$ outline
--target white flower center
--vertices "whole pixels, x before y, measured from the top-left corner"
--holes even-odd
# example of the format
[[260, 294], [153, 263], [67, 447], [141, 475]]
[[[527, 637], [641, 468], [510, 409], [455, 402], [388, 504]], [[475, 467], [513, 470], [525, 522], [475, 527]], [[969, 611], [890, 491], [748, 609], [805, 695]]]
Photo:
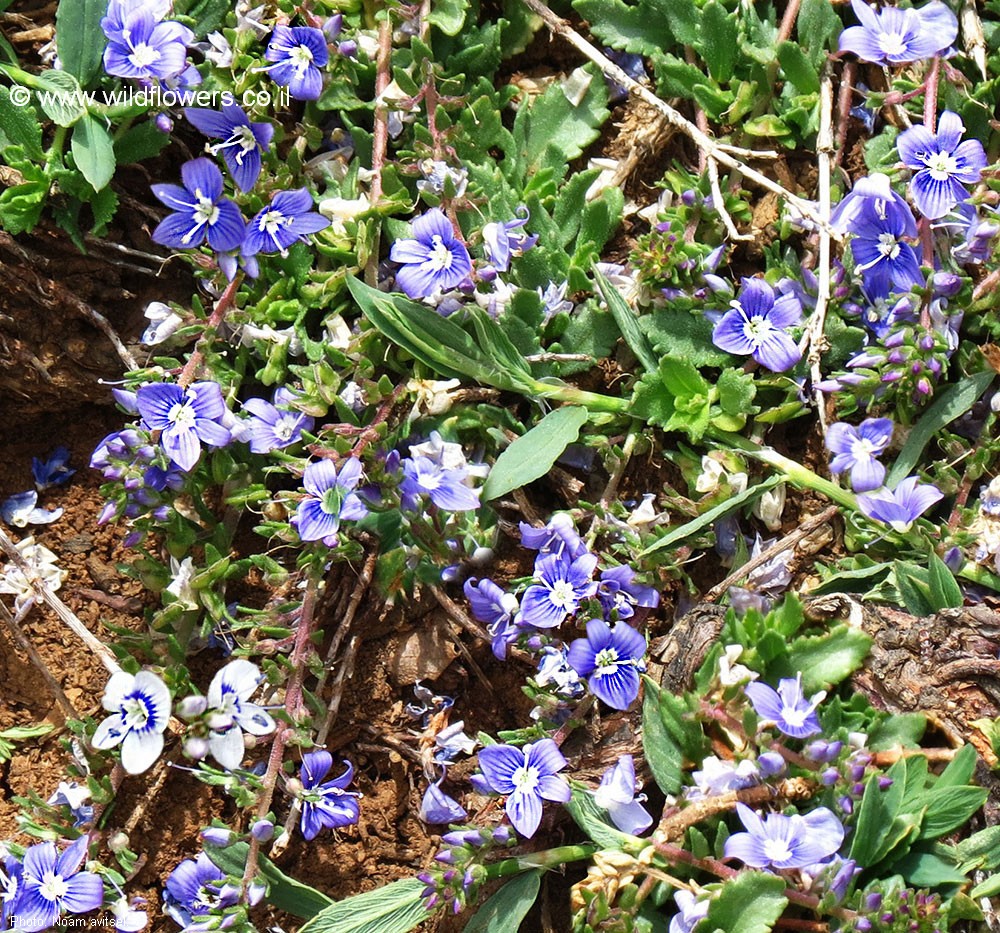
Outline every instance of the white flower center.
[[275, 210], [268, 210], [261, 218], [258, 224], [258, 230], [267, 232], [272, 238], [281, 226], [289, 226], [292, 221], [292, 217], [286, 217], [282, 212]]
[[311, 66], [313, 61], [313, 52], [305, 45], [298, 45], [290, 51], [289, 58], [297, 70], [302, 71]]
[[852, 443], [851, 450], [851, 455], [855, 461], [859, 461], [871, 459], [876, 455], [877, 451], [875, 446], [868, 438], [859, 438]]
[[278, 439], [283, 441], [287, 441], [294, 435], [298, 422], [298, 416], [289, 414], [280, 417], [274, 425], [273, 432]]
[[515, 770], [511, 779], [516, 789], [530, 794], [537, 786], [539, 782], [539, 777], [538, 768], [531, 766], [521, 766]]
[[191, 428], [194, 426], [196, 418], [193, 408], [186, 401], [184, 402], [175, 404], [168, 413], [167, 420], [173, 425], [183, 429]]
[[140, 730], [145, 728], [149, 719], [150, 712], [145, 699], [139, 696], [133, 696], [123, 700], [121, 710], [126, 728]]
[[766, 839], [763, 844], [764, 853], [770, 861], [776, 863], [786, 861], [791, 857], [792, 853], [788, 844], [785, 840], [773, 839]]
[[195, 211], [194, 215], [198, 221], [199, 225], [205, 224], [212, 225], [217, 221], [220, 212], [218, 206], [209, 198], [202, 195], [198, 192], [199, 197], [198, 206]]
[[891, 260], [896, 259], [900, 252], [901, 248], [898, 241], [895, 236], [890, 233], [881, 233], [878, 239], [878, 249], [882, 256]]
[[936, 181], [945, 181], [958, 171], [958, 163], [954, 156], [948, 153], [935, 153], [924, 161], [932, 178]]
[[596, 674], [601, 675], [606, 675], [613, 674], [616, 670], [620, 663], [617, 650], [613, 648], [605, 648], [598, 652], [595, 657]]
[[560, 608], [568, 610], [575, 605], [575, 591], [573, 586], [569, 581], [559, 580], [554, 583], [551, 588], [550, 601], [555, 605]]
[[743, 328], [744, 336], [755, 346], [760, 346], [769, 334], [775, 330], [773, 325], [767, 317], [752, 317], [745, 321]]
[[432, 238], [432, 246], [428, 255], [428, 260], [430, 263], [433, 271], [437, 272], [450, 269], [454, 260], [454, 257], [451, 251], [443, 242], [441, 237], [435, 234]]
[[782, 711], [782, 718], [787, 725], [797, 728], [802, 726], [811, 711], [810, 709], [805, 709], [785, 707]]
[[342, 490], [340, 486], [335, 485], [325, 491], [320, 499], [320, 506], [323, 512], [330, 515], [339, 515], [342, 503]]
[[885, 55], [890, 56], [898, 56], [903, 54], [906, 49], [906, 44], [903, 35], [898, 33], [882, 33], [878, 38], [878, 45]]
[[44, 898], [51, 902], [56, 902], [65, 896], [68, 891], [68, 886], [63, 878], [57, 875], [54, 872], [50, 871], [44, 874], [41, 885], [39, 887], [39, 891]]
[[145, 43], [141, 43], [133, 47], [133, 51], [127, 58], [133, 66], [137, 68], [147, 68], [159, 60], [161, 56], [160, 52], [156, 48]]

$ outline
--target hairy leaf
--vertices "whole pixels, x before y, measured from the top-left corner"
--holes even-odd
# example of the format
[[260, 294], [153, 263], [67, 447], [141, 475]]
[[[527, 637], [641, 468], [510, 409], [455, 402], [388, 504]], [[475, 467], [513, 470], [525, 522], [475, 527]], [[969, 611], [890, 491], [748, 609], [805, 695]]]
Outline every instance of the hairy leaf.
[[107, 41], [100, 24], [108, 5], [107, 0], [60, 0], [56, 7], [56, 45], [62, 69], [77, 79], [82, 87], [88, 87], [100, 71], [102, 57]]
[[765, 872], [747, 871], [726, 882], [717, 896], [711, 900], [706, 920], [701, 924], [706, 930], [722, 930], [726, 933], [769, 933], [783, 913], [788, 901], [784, 894], [785, 882], [781, 877]]
[[421, 894], [426, 885], [414, 878], [405, 878], [364, 893], [352, 896], [332, 904], [301, 927], [299, 933], [408, 933], [416, 928], [429, 917]]

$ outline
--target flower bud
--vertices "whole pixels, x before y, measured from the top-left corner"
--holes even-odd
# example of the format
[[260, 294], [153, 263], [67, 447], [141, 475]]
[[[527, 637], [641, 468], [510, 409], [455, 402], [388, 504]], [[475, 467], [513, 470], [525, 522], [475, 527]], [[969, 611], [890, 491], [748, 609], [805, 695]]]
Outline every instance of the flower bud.
[[165, 134], [171, 133], [174, 127], [173, 120], [165, 113], [161, 113], [156, 116], [154, 122], [157, 130]]
[[229, 829], [218, 827], [208, 827], [201, 830], [200, 834], [201, 838], [206, 844], [221, 848], [229, 847], [236, 839], [236, 834]]
[[192, 720], [202, 715], [207, 708], [207, 698], [204, 696], [192, 695], [184, 698], [178, 702], [175, 708], [178, 717], [187, 720]]
[[113, 834], [108, 841], [108, 847], [113, 853], [118, 854], [127, 850], [130, 843], [129, 836], [125, 833], [120, 831]]
[[183, 745], [183, 752], [185, 756], [198, 762], [207, 756], [209, 749], [207, 740], [201, 737], [196, 736], [192, 736], [185, 739]]
[[262, 843], [267, 842], [274, 836], [274, 823], [266, 819], [262, 819], [255, 822], [251, 827], [250, 831], [253, 838]]

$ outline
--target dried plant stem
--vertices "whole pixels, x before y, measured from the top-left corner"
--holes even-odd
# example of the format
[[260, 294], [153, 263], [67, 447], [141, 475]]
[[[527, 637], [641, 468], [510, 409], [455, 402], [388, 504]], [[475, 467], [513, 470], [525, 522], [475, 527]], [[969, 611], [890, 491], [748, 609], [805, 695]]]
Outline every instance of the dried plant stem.
[[[561, 36], [601, 69], [604, 75], [630, 92], [644, 100], [665, 117], [667, 121], [687, 135], [707, 156], [730, 169], [739, 171], [749, 180], [785, 199], [802, 215], [811, 219], [822, 227], [830, 228], [811, 203], [787, 190], [784, 186], [733, 157], [729, 148], [722, 146], [647, 88], [636, 81], [557, 15], [541, 0], [522, 0], [525, 6], [540, 17], [552, 32]], [[831, 236], [839, 242], [844, 237], [831, 229]]]
[[837, 98], [837, 116], [838, 116], [834, 162], [839, 167], [842, 161], [845, 150], [849, 128], [850, 113], [856, 67], [853, 61], [845, 61]]
[[388, 143], [388, 108], [382, 97], [390, 82], [390, 69], [392, 46], [392, 31], [391, 14], [387, 8], [379, 27], [378, 51], [376, 62], [376, 81], [375, 85], [376, 105], [374, 120], [372, 162], [372, 177], [370, 193], [370, 203], [375, 207], [382, 196], [382, 171], [385, 161]]
[[815, 515], [807, 519], [797, 528], [781, 538], [769, 547], [734, 571], [707, 593], [705, 598], [707, 602], [714, 602], [727, 592], [729, 587], [747, 577], [751, 572], [774, 558], [782, 552], [793, 548], [819, 526], [833, 519], [839, 512], [838, 505], [832, 505]]
[[203, 333], [178, 377], [178, 385], [183, 389], [190, 385], [197, 373], [198, 368], [204, 360], [204, 347], [212, 338], [228, 312], [235, 304], [235, 298], [243, 277], [242, 272], [238, 272], [217, 301], [212, 313], [206, 322], [205, 329]]
[[721, 187], [718, 168], [718, 161], [714, 158], [708, 156], [706, 163], [715, 209], [719, 215], [730, 239], [734, 241], [751, 241], [756, 238], [751, 234], [741, 234], [737, 228], [725, 205], [725, 198]]
[[61, 686], [36, 650], [20, 625], [21, 618], [26, 614], [28, 607], [16, 617], [10, 611], [4, 603], [0, 601], [0, 615], [17, 644], [27, 655], [29, 659], [39, 672], [67, 720], [72, 719], [79, 719], [80, 715], [66, 696]]
[[12, 562], [24, 575], [39, 598], [45, 602], [56, 614], [62, 622], [76, 634], [99, 659], [105, 668], [112, 674], [117, 673], [121, 668], [110, 649], [94, 635], [52, 590], [27, 562], [14, 543], [3, 530], [0, 530], [0, 547]]

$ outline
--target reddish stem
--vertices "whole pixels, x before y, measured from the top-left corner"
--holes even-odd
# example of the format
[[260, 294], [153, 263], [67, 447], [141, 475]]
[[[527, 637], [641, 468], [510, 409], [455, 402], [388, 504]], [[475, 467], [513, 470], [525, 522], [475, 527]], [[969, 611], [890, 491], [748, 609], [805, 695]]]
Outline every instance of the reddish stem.
[[378, 203], [382, 194], [382, 170], [385, 162], [388, 140], [388, 109], [381, 98], [390, 82], [390, 71], [392, 44], [392, 32], [391, 15], [387, 9], [380, 25], [378, 51], [376, 63], [377, 69], [375, 88], [376, 100], [373, 141], [371, 195], [370, 200], [373, 207]]
[[214, 309], [207, 322], [203, 333], [182, 370], [178, 379], [178, 384], [183, 390], [191, 383], [196, 375], [196, 371], [204, 358], [204, 347], [215, 333], [230, 309], [235, 306], [235, 298], [243, 277], [243, 272], [238, 272], [218, 300]]

